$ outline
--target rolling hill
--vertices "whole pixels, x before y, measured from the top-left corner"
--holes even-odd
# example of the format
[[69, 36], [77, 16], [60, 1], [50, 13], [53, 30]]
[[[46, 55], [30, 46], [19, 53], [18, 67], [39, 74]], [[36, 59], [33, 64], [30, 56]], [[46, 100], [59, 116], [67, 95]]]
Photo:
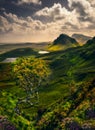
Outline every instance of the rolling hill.
[[29, 56], [33, 55], [34, 56], [38, 54], [39, 53], [31, 48], [19, 48], [17, 49], [16, 49], [6, 52], [2, 54], [0, 54], [0, 61], [2, 61], [7, 58], [14, 58], [18, 57]]
[[[95, 57], [95, 37], [90, 40], [84, 45], [66, 49], [66, 50], [55, 51], [47, 54], [41, 55], [36, 55], [36, 57], [40, 58], [45, 60], [49, 66], [52, 72], [48, 80], [43, 83], [39, 88], [39, 96], [40, 100], [39, 105], [33, 108], [22, 109], [22, 113], [19, 115], [16, 114], [13, 109], [18, 95], [23, 95], [19, 87], [15, 85], [14, 81], [15, 80], [11, 78], [11, 64], [0, 63], [0, 72], [2, 81], [0, 86], [2, 87], [3, 80], [6, 84], [7, 89], [5, 91], [5, 86], [3, 89], [1, 93], [0, 104], [1, 115], [6, 115], [12, 123], [20, 130], [20, 129], [24, 129], [29, 130], [27, 129], [42, 130], [75, 130], [94, 130], [95, 128]], [[1, 76], [4, 75], [3, 77]], [[12, 85], [7, 85], [10, 84]]]
[[68, 48], [75, 47], [79, 46], [78, 42], [73, 38], [72, 38], [65, 34], [61, 34], [58, 38], [54, 40], [52, 44], [49, 48], [50, 52], [52, 50], [56, 51], [57, 50], [64, 50]]
[[12, 44], [6, 43], [8, 44], [4, 43], [0, 43], [0, 54], [2, 54], [8, 52], [12, 50], [18, 49], [19, 47], [19, 49], [22, 48], [30, 48], [38, 50], [45, 49], [47, 47], [48, 43], [49, 42], [43, 42], [41, 43], [10, 43]]

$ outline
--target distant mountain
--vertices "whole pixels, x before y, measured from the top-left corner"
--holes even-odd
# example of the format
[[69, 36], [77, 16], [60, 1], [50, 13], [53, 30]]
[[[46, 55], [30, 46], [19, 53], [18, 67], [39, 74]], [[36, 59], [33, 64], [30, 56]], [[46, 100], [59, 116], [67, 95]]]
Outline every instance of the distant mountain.
[[89, 45], [94, 44], [95, 46], [95, 37], [93, 37], [93, 38], [87, 41], [86, 44]]
[[88, 40], [92, 38], [92, 37], [81, 34], [74, 34], [73, 33], [72, 38], [75, 38], [80, 44], [81, 45], [85, 44]]
[[12, 50], [16, 49], [20, 48], [18, 49], [23, 48], [30, 48], [38, 50], [43, 50], [47, 47], [49, 42], [42, 42], [40, 43], [16, 43], [6, 44], [4, 43], [0, 44], [0, 54], [5, 53]]
[[61, 34], [58, 38], [54, 40], [52, 46], [51, 45], [49, 49], [52, 50], [63, 50], [68, 48], [75, 47], [79, 46], [79, 44], [74, 38], [70, 37], [69, 36], [65, 34]]

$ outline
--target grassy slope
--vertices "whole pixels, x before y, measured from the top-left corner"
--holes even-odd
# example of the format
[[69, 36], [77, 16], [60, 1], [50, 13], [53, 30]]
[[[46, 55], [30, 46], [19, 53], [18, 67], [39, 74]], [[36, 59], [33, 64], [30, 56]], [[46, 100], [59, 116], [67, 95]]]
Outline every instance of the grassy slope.
[[[58, 91], [61, 86], [63, 86], [63, 88], [60, 92], [60, 98], [58, 97], [59, 101], [57, 104], [57, 100], [49, 109], [49, 113], [48, 110], [42, 114], [42, 116], [37, 125], [38, 125], [39, 129], [55, 129], [53, 128], [62, 129], [66, 129], [65, 126], [67, 122], [63, 123], [64, 115], [66, 119], [68, 116], [69, 118], [68, 120], [72, 122], [75, 121], [76, 123], [76, 121], [82, 126], [85, 124], [92, 127], [95, 127], [95, 121], [92, 119], [88, 119], [88, 121], [86, 121], [85, 112], [90, 106], [92, 108], [90, 109], [95, 109], [95, 108], [93, 108], [95, 104], [95, 102], [93, 104], [93, 100], [95, 101], [95, 96], [94, 98], [95, 92], [95, 83], [94, 85], [95, 80], [94, 81], [90, 81], [90, 80], [95, 79], [95, 59], [94, 60], [95, 52], [95, 44], [89, 45], [91, 44], [87, 44], [82, 47], [80, 47], [69, 49], [65, 51], [54, 52], [45, 56], [44, 55], [44, 59], [48, 60], [52, 69], [53, 73], [52, 80], [53, 84], [50, 89], [54, 88], [53, 89], [53, 91], [57, 90], [57, 93], [55, 93], [55, 98], [57, 94], [58, 95]], [[63, 94], [65, 91], [65, 95], [62, 96], [62, 92]], [[92, 85], [92, 89], [88, 88]], [[44, 122], [47, 122], [47, 125], [42, 125], [46, 123]], [[52, 100], [51, 96], [48, 97]], [[61, 100], [60, 100], [61, 97], [63, 99]], [[72, 110], [72, 111], [69, 110], [73, 109]], [[55, 84], [55, 89], [54, 87]], [[64, 102], [65, 100], [65, 104]]]
[[69, 48], [76, 47], [78, 45], [73, 44], [69, 43], [71, 44], [64, 45], [60, 44], [56, 45], [51, 44], [53, 45], [49, 45], [47, 49], [48, 49], [48, 51], [52, 52], [52, 51], [65, 50]]
[[[83, 129], [84, 124], [86, 129], [86, 125], [88, 130], [90, 126], [90, 129], [92, 130], [92, 128], [95, 129], [95, 79], [92, 81], [84, 83], [86, 84], [81, 84], [77, 89], [77, 90], [67, 97], [65, 98], [60, 99], [54, 104], [53, 104], [45, 110], [42, 114], [42, 115], [38, 113], [38, 116], [40, 116], [40, 118], [37, 122], [37, 129], [40, 130], [52, 130], [56, 129], [61, 130], [61, 129], [68, 130], [66, 129], [71, 130], [76, 129], [81, 130], [79, 127]], [[77, 125], [72, 125], [72, 124], [76, 124]], [[89, 111], [89, 113], [86, 112]], [[41, 109], [40, 111], [42, 111]], [[94, 114], [91, 114], [92, 113]], [[73, 129], [70, 129], [71, 128]]]
[[[95, 77], [95, 60], [94, 58], [95, 52], [94, 50], [95, 46], [94, 44], [92, 45], [86, 45], [82, 47], [72, 48], [69, 49], [65, 51], [62, 51], [52, 52], [41, 57], [39, 58], [42, 58], [46, 60], [49, 64], [52, 71], [52, 74], [49, 80], [49, 83], [42, 86], [39, 91], [40, 97], [40, 103], [38, 109], [37, 107], [38, 114], [36, 118], [38, 118], [38, 121], [36, 125], [38, 125], [39, 129], [48, 129], [52, 129], [60, 127], [60, 130], [63, 126], [61, 125], [63, 125], [62, 120], [63, 122], [64, 113], [65, 115], [68, 113], [70, 105], [75, 104], [75, 102], [72, 103], [72, 97], [74, 97], [74, 93], [76, 94], [77, 91], [77, 95], [78, 94], [83, 92], [83, 96], [85, 93], [82, 86], [82, 91], [80, 88], [81, 84], [82, 84]], [[16, 115], [15, 114], [12, 109], [14, 108], [16, 100], [16, 94], [21, 95], [21, 90], [14, 84], [13, 83], [12, 87], [7, 86], [7, 89], [1, 95], [2, 98], [0, 100], [3, 101], [3, 105], [1, 101], [2, 108], [1, 106], [0, 110], [1, 108], [1, 114], [6, 115], [8, 115], [11, 121], [15, 123], [18, 127], [19, 129], [23, 127], [21, 125], [23, 125], [24, 130], [27, 125], [27, 129], [29, 129], [30, 125], [28, 124], [30, 119], [30, 117], [32, 121], [32, 116], [36, 114], [32, 108], [26, 109], [26, 110], [22, 110], [22, 114], [24, 111], [24, 115], [20, 117], [20, 116], [16, 117]], [[85, 123], [85, 119], [83, 120], [84, 107], [83, 103], [84, 104], [88, 103], [86, 108], [91, 105], [90, 104], [86, 97], [85, 98], [84, 100], [80, 98], [78, 99], [77, 97], [74, 99], [76, 102], [81, 101], [80, 105], [74, 108], [72, 106], [73, 110], [64, 118], [71, 117], [69, 118], [74, 117], [74, 120], [81, 122], [81, 126], [83, 121]], [[8, 68], [9, 64], [2, 64], [1, 67], [0, 73], [2, 76], [2, 73], [6, 73], [8, 74], [10, 72], [11, 67]], [[10, 80], [11, 78], [3, 76], [2, 82], [3, 81], [8, 84], [13, 82], [13, 80]], [[87, 86], [87, 94], [91, 95], [93, 92], [95, 95], [94, 91], [94, 87], [92, 90], [88, 92], [88, 88], [89, 84], [85, 85], [85, 89]], [[8, 106], [8, 102], [11, 102], [10, 107]], [[24, 121], [20, 121], [22, 117]], [[58, 122], [54, 125], [53, 122]], [[0, 87], [2, 87], [2, 83], [0, 81], [1, 86]], [[7, 108], [6, 112], [3, 110]], [[47, 125], [44, 126], [43, 124], [46, 124], [47, 121]], [[6, 101], [6, 94], [8, 98], [7, 99]], [[15, 115], [11, 116], [13, 112], [14, 114]], [[83, 116], [80, 118], [81, 114]], [[61, 116], [63, 118], [60, 120]], [[19, 121], [21, 124], [19, 125]], [[67, 110], [63, 110], [66, 109], [67, 107]], [[15, 116], [16, 118], [16, 120], [15, 121]], [[3, 66], [4, 69], [2, 69]], [[71, 98], [68, 97], [72, 96], [71, 97]], [[50, 128], [47, 127], [51, 126], [50, 127]], [[93, 119], [92, 122], [93, 124]]]
[[48, 46], [48, 50], [51, 51], [65, 50], [69, 48], [75, 47], [79, 46], [79, 43], [74, 39], [65, 34], [61, 34], [58, 38], [53, 41], [52, 45]]
[[[94, 61], [95, 50], [94, 52], [95, 45], [93, 44], [93, 45], [89, 46], [91, 45], [84, 45], [83, 47], [71, 48], [65, 51], [61, 51], [53, 52], [44, 56], [43, 58], [50, 61], [50, 65], [54, 73], [54, 77], [55, 79], [57, 74], [58, 79], [61, 77], [68, 77], [68, 76], [72, 78], [73, 75], [75, 79], [76, 77], [76, 80], [81, 80], [86, 77], [85, 72], [89, 74], [91, 73], [91, 74], [95, 72], [94, 69], [95, 59]], [[81, 79], [78, 78], [83, 78]]]
[[33, 55], [37, 55], [38, 54], [37, 51], [36, 51], [31, 48], [21, 48], [13, 50], [12, 50], [8, 52], [4, 53], [0, 55], [0, 61], [5, 60], [3, 59], [14, 57], [12, 58], [16, 57], [29, 56]]
[[[50, 87], [51, 95], [50, 94], [48, 98], [51, 100], [55, 98], [55, 103], [48, 108], [49, 109], [49, 113], [47, 109], [42, 116], [43, 117], [39, 120], [37, 126], [38, 124], [39, 129], [55, 129], [53, 128], [65, 129], [65, 127], [61, 126], [66, 124], [61, 122], [63, 120], [64, 116], [65, 115], [66, 115], [65, 118], [70, 117], [71, 122], [72, 121], [74, 120], [76, 121], [82, 126], [85, 124], [89, 126], [91, 125], [91, 126], [95, 127], [95, 121], [92, 119], [88, 119], [88, 121], [86, 121], [85, 114], [84, 114], [87, 109], [87, 108], [91, 107], [91, 109], [95, 109], [95, 108], [93, 108], [95, 104], [95, 102], [93, 103], [95, 91], [94, 87], [95, 87], [94, 80], [93, 82], [89, 80], [95, 79], [95, 58], [94, 60], [95, 52], [95, 44], [87, 44], [82, 47], [72, 48], [65, 51], [54, 52], [46, 55], [43, 57], [44, 59], [49, 61], [51, 69], [52, 69], [53, 73], [52, 77], [50, 84], [52, 84], [48, 87]], [[72, 111], [71, 111], [68, 116], [68, 110], [69, 112], [72, 107]], [[92, 89], [88, 88], [92, 85]], [[47, 122], [47, 125], [42, 125], [46, 123], [44, 122]], [[46, 87], [44, 91], [46, 92], [47, 88]], [[47, 92], [49, 95], [49, 88]], [[76, 98], [76, 92], [78, 96]], [[51, 91], [52, 89], [54, 93], [52, 93], [52, 91]], [[69, 99], [70, 95], [72, 97]], [[61, 98], [64, 99], [60, 101]], [[59, 100], [58, 104], [57, 101], [57, 100]], [[51, 96], [52, 94], [53, 94], [53, 96]], [[94, 94], [93, 95], [93, 96], [90, 95]], [[80, 98], [78, 97], [79, 95], [80, 97]], [[67, 102], [66, 100], [67, 97]], [[65, 101], [66, 103], [63, 102]], [[63, 109], [68, 109], [66, 110]], [[59, 93], [60, 91], [60, 95]], [[71, 104], [71, 108], [70, 106]], [[74, 108], [73, 106], [74, 104]], [[73, 116], [73, 120], [72, 118]]]

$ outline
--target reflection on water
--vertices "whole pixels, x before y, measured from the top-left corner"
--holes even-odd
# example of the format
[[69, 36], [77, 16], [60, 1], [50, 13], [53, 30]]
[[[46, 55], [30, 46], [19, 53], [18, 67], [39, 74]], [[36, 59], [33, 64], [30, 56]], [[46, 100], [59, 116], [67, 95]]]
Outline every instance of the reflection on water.
[[17, 58], [6, 58], [3, 62], [3, 63], [7, 63], [16, 61]]
[[42, 54], [46, 54], [50, 52], [46, 51], [40, 51], [37, 53]]

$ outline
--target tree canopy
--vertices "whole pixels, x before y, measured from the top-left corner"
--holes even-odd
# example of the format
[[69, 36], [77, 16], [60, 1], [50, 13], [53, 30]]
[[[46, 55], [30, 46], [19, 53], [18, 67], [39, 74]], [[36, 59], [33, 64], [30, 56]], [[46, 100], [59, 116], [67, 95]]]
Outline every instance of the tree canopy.
[[[34, 105], [38, 100], [39, 96], [38, 98], [38, 88], [40, 85], [42, 81], [43, 80], [47, 78], [50, 72], [49, 68], [44, 60], [36, 58], [32, 58], [30, 57], [28, 58], [18, 58], [16, 62], [14, 64], [13, 71], [16, 78], [16, 81], [19, 86], [23, 89], [26, 94], [26, 98], [21, 100], [19, 100], [18, 104], [19, 102], [19, 104], [24, 102], [25, 104], [25, 102], [31, 104], [29, 105]], [[37, 100], [34, 100], [35, 99]]]

